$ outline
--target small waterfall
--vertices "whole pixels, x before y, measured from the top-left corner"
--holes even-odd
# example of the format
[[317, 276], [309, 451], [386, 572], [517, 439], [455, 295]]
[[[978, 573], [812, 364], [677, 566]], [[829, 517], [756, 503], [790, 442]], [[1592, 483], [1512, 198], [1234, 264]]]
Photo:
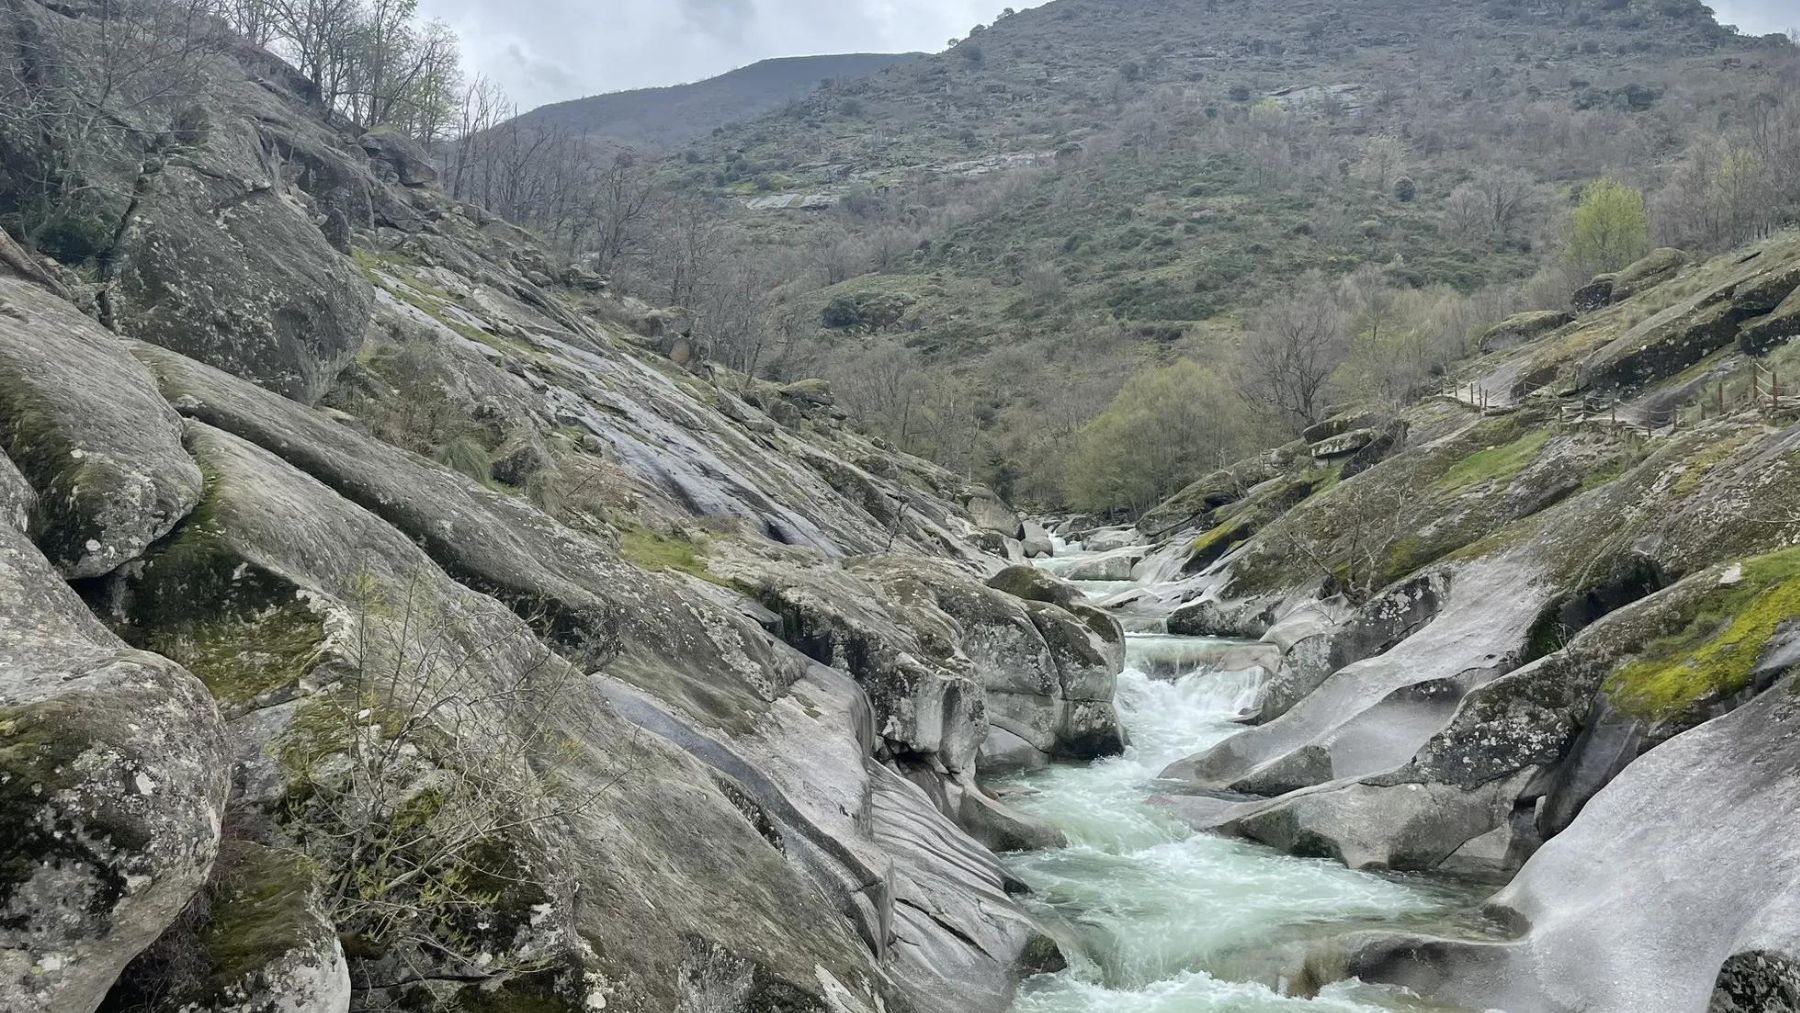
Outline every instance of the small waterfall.
[[1293, 858], [1248, 842], [1193, 832], [1150, 800], [1170, 786], [1157, 780], [1163, 767], [1242, 730], [1234, 721], [1255, 699], [1266, 672], [1280, 659], [1272, 646], [1243, 641], [1171, 636], [1153, 622], [1124, 614], [1134, 629], [1115, 700], [1132, 742], [1122, 755], [1082, 765], [1066, 764], [1018, 774], [994, 783], [1010, 803], [1061, 828], [1070, 842], [1066, 847], [1016, 855], [1009, 864], [1033, 889], [1034, 900], [1074, 929], [1083, 947], [1065, 972], [1035, 977], [1022, 986], [1015, 1013], [1359, 1013], [1424, 1008], [1387, 990], [1351, 982], [1330, 986], [1313, 1000], [1287, 997], [1279, 989], [1309, 942], [1330, 930], [1422, 917], [1462, 904], [1465, 898], [1417, 882], [1352, 871], [1332, 862]]

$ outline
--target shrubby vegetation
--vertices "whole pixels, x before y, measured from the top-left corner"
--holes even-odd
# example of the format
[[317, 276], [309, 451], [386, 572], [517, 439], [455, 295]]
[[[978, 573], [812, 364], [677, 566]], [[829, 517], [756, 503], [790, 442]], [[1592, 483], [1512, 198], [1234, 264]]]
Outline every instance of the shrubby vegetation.
[[1579, 204], [1572, 213], [1568, 254], [1578, 270], [1590, 274], [1617, 271], [1643, 256], [1648, 250], [1649, 227], [1643, 194], [1635, 189], [1611, 179], [1601, 179], [1584, 188]]
[[1140, 512], [1162, 501], [1207, 469], [1224, 466], [1263, 440], [1225, 379], [1186, 359], [1148, 370], [1129, 378], [1109, 407], [1080, 429], [1068, 473], [1067, 498], [1076, 509], [1105, 513], [1122, 507]]
[[[1143, 487], [1084, 472], [1126, 386], [1190, 362], [1230, 393], [1218, 409], [1235, 417], [1204, 437], [1280, 441], [1351, 401], [1391, 406], [1427, 390], [1487, 326], [1519, 310], [1558, 306], [1594, 272], [1619, 268], [1653, 244], [1709, 253], [1800, 218], [1800, 57], [1786, 39], [1742, 39], [1688, 0], [1576, 0], [1524, 18], [1508, 6], [1452, 7], [1412, 0], [1348, 11], [1325, 1], [1225, 8], [1190, 23], [1149, 8], [1101, 11], [1062, 3], [999, 18], [941, 55], [825, 86], [769, 116], [723, 128], [671, 157], [581, 135], [567, 116], [524, 117], [494, 84], [458, 73], [454, 40], [403, 0], [155, 0], [156, 30], [119, 42], [118, 72], [169, 80], [155, 104], [161, 122], [181, 128], [179, 95], [216, 39], [192, 26], [223, 21], [290, 58], [317, 81], [323, 109], [360, 127], [388, 126], [427, 144], [450, 193], [538, 231], [559, 255], [674, 313], [699, 360], [779, 381], [824, 375], [860, 423], [888, 440], [1033, 504], [1097, 503], [1098, 488], [1117, 489], [1111, 508], [1130, 509]], [[66, 260], [97, 256], [107, 248], [123, 195], [85, 196], [89, 173], [8, 155], [8, 171], [38, 180], [37, 196], [0, 211], [8, 227]], [[106, 120], [73, 115], [95, 96], [23, 94], [15, 74], [0, 115], [38, 119], [69, 135], [52, 147], [97, 160], [140, 157]], [[751, 211], [744, 201], [772, 194], [789, 208]], [[1222, 444], [1175, 457], [1211, 462]]]

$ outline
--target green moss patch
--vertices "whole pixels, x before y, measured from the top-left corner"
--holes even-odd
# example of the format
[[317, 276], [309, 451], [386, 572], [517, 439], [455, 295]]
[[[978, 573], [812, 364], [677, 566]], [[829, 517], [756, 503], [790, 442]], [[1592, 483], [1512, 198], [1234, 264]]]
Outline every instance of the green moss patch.
[[1681, 497], [1689, 496], [1701, 490], [1712, 471], [1735, 454], [1758, 435], [1758, 430], [1746, 428], [1714, 442], [1686, 463], [1685, 468], [1672, 487], [1674, 494]]
[[705, 564], [703, 544], [690, 539], [664, 534], [636, 525], [626, 527], [620, 532], [619, 543], [621, 552], [626, 560], [639, 568], [656, 572], [678, 571], [709, 580], [716, 580]]
[[1256, 529], [1256, 525], [1240, 520], [1232, 520], [1215, 526], [1196, 538], [1191, 547], [1188, 566], [1190, 570], [1201, 568], [1209, 565], [1252, 536]]
[[316, 869], [307, 858], [240, 841], [229, 841], [222, 848], [210, 893], [212, 909], [201, 939], [212, 970], [208, 981], [215, 991], [224, 991], [292, 950], [323, 944], [309, 936], [308, 929], [323, 929], [310, 907], [310, 898], [316, 886]]
[[1781, 624], [1800, 615], [1800, 549], [1789, 549], [1756, 558], [1742, 564], [1742, 579], [1699, 596], [1683, 611], [1678, 629], [1646, 644], [1636, 659], [1614, 673], [1605, 686], [1620, 709], [1645, 719], [1663, 721], [1690, 714], [1693, 709], [1743, 691], [1763, 651]]
[[1509, 481], [1535, 461], [1550, 437], [1548, 430], [1534, 430], [1508, 443], [1478, 451], [1453, 465], [1431, 485], [1438, 492], [1456, 492], [1486, 483]]
[[296, 685], [318, 660], [326, 635], [324, 624], [292, 583], [247, 563], [224, 541], [216, 509], [218, 477], [209, 475], [207, 499], [148, 555], [133, 585], [126, 634], [135, 644], [175, 660], [201, 679], [215, 698], [225, 705], [246, 706], [266, 695]]
[[[16, 890], [45, 867], [84, 868], [98, 880], [89, 899], [97, 911], [107, 911], [125, 894], [129, 856], [142, 853], [153, 843], [145, 827], [125, 803], [106, 804], [92, 798], [75, 813], [66, 815], [50, 801], [66, 789], [91, 785], [92, 773], [81, 762], [90, 747], [107, 753], [113, 750], [93, 728], [81, 702], [63, 696], [16, 708], [0, 708], [0, 824], [9, 828], [0, 837], [0, 908], [10, 908]], [[78, 815], [79, 825], [65, 818]], [[96, 841], [107, 845], [95, 850]]]

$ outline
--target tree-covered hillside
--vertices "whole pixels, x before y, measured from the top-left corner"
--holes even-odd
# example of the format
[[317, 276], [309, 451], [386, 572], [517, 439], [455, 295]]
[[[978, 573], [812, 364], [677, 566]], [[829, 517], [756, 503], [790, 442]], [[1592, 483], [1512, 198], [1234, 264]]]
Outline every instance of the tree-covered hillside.
[[826, 82], [853, 82], [914, 58], [915, 54], [842, 54], [764, 60], [700, 82], [595, 95], [538, 107], [520, 118], [534, 128], [560, 129], [629, 146], [666, 146], [694, 141], [725, 125], [755, 118], [809, 94]]
[[[1776, 169], [1800, 148], [1799, 63], [1789, 39], [1737, 36], [1694, 0], [1570, 0], [1530, 4], [1383, 0], [1281, 2], [1058, 0], [984, 26], [945, 52], [864, 80], [833, 84], [773, 115], [721, 130], [666, 168], [689, 202], [715, 201], [731, 226], [708, 233], [717, 268], [664, 290], [652, 256], [620, 273], [660, 301], [680, 302], [715, 355], [734, 367], [831, 378], [861, 421], [894, 440], [1030, 500], [1055, 503], [1083, 482], [1065, 471], [1085, 427], [1137, 371], [1190, 357], [1216, 377], [1191, 393], [1240, 418], [1217, 456], [1275, 440], [1301, 419], [1270, 405], [1240, 361], [1246, 337], [1280, 330], [1268, 317], [1295, 300], [1325, 325], [1335, 372], [1322, 400], [1410, 394], [1472, 348], [1472, 334], [1516, 310], [1557, 305], [1595, 270], [1620, 266], [1654, 244], [1713, 250], [1793, 217], [1797, 188]], [[1574, 256], [1573, 210], [1593, 182], [1611, 178], [1647, 201], [1642, 223], [1627, 222], [1620, 248]], [[1132, 506], [1101, 494], [1080, 506]]]

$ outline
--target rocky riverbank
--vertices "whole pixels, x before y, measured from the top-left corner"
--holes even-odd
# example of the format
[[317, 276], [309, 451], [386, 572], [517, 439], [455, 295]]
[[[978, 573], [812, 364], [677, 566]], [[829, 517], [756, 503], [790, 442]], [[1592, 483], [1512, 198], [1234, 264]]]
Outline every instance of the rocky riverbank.
[[1519, 934], [1510, 944], [1365, 936], [1337, 972], [1399, 983], [1460, 1006], [1539, 1010], [1749, 1009], [1799, 990], [1788, 856], [1798, 827], [1788, 798], [1800, 752], [1788, 732], [1800, 635], [1800, 434], [1794, 401], [1780, 390], [1800, 332], [1800, 238], [1787, 234], [1703, 264], [1660, 250], [1616, 297], [1592, 285], [1579, 311], [1523, 328], [1445, 383], [1445, 393], [1390, 415], [1357, 412], [1310, 429], [1302, 442], [1205, 478], [1144, 518], [1141, 560], [1121, 568], [1164, 578], [1136, 606], [1166, 617], [1171, 632], [1257, 638], [1270, 653], [1250, 728], [1169, 766], [1170, 805], [1196, 826], [1367, 869], [1454, 870], [1513, 880], [1488, 906]]
[[[715, 370], [681, 352], [666, 315], [607, 293], [602, 278], [556, 267], [528, 235], [434, 189], [429, 166], [403, 140], [326, 125], [297, 77], [247, 49], [207, 58], [199, 135], [116, 163], [118, 241], [100, 272], [0, 253], [0, 818], [0, 1007], [12, 1009], [264, 1008], [326, 1013], [387, 1003], [409, 1009], [954, 1011], [1004, 1008], [1019, 977], [1058, 960], [991, 848], [1052, 840], [1052, 831], [997, 804], [975, 784], [980, 769], [1102, 755], [1122, 746], [1111, 697], [1123, 650], [1118, 625], [1050, 585], [997, 577], [1027, 532], [991, 492], [852, 433], [823, 383], [780, 387]], [[27, 1], [21, 14], [68, 73], [92, 73], [94, 18]]]

